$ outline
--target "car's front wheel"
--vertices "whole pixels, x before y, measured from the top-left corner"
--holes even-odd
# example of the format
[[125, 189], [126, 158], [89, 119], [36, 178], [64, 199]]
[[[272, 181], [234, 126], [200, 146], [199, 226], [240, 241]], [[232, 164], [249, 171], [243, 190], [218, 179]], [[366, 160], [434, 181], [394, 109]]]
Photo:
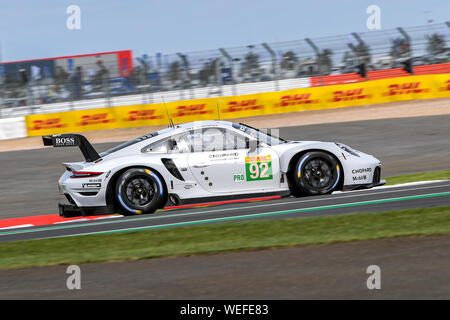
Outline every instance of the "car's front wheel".
[[337, 188], [341, 179], [341, 170], [337, 161], [334, 157], [327, 153], [318, 151], [309, 152], [300, 157], [293, 168], [291, 175], [293, 182], [294, 195], [298, 196], [303, 195], [314, 195], [331, 193], [333, 191]]
[[145, 168], [133, 168], [124, 172], [118, 179], [115, 192], [117, 203], [122, 214], [126, 215], [147, 214], [155, 212], [160, 207], [165, 198], [165, 191], [162, 179], [157, 173]]

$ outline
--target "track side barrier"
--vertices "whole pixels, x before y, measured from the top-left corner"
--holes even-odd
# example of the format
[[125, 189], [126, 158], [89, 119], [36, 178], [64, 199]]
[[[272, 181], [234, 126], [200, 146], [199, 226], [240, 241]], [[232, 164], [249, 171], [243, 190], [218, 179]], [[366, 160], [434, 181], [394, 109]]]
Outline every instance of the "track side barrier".
[[25, 117], [14, 117], [16, 118], [12, 118], [0, 119], [0, 140], [13, 139], [18, 138], [22, 138], [27, 136], [27, 131], [25, 123]]
[[394, 78], [361, 82], [349, 84], [294, 89], [276, 92], [272, 92], [235, 96], [170, 102], [166, 104], [167, 113], [163, 104], [145, 104], [44, 114], [26, 116], [26, 126], [28, 136], [34, 136], [109, 129], [160, 125], [169, 124], [167, 112], [174, 123], [182, 123], [197, 120], [218, 119], [220, 114], [220, 119], [228, 119], [272, 114], [353, 106], [412, 100], [450, 97], [450, 74], [435, 74]]

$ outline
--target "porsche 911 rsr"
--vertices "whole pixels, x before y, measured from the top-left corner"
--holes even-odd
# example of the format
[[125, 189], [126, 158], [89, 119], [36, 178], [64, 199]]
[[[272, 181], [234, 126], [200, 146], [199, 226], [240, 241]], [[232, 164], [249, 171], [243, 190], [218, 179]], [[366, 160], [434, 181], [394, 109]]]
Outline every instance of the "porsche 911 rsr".
[[66, 170], [59, 180], [59, 190], [71, 204], [60, 205], [60, 215], [65, 216], [84, 215], [119, 212], [124, 215], [131, 215], [152, 213], [168, 204], [175, 205], [224, 199], [234, 199], [264, 195], [305, 196], [328, 194], [334, 191], [373, 187], [386, 183], [380, 179], [381, 163], [375, 158], [341, 143], [310, 141], [287, 141], [246, 125], [222, 121], [199, 121], [174, 126], [137, 138], [99, 154], [84, 136], [76, 134], [63, 134], [43, 137], [44, 144], [56, 147], [79, 147], [85, 158], [84, 162], [64, 163]]

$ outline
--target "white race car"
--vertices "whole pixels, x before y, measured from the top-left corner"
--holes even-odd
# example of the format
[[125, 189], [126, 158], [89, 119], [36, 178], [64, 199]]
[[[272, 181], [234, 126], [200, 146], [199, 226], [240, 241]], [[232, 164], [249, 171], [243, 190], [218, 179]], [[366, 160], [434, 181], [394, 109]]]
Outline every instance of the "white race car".
[[246, 125], [222, 121], [199, 121], [174, 126], [140, 137], [98, 154], [85, 137], [77, 134], [63, 134], [43, 137], [44, 145], [58, 147], [79, 147], [85, 158], [84, 162], [64, 163], [66, 170], [59, 181], [59, 190], [68, 200], [71, 205], [59, 204], [60, 215], [64, 217], [118, 212], [125, 215], [145, 214], [152, 213], [168, 204], [177, 205], [189, 203], [272, 195], [295, 196], [328, 194], [334, 191], [378, 186], [386, 183], [380, 179], [381, 163], [375, 158], [340, 143], [311, 141], [287, 141]]

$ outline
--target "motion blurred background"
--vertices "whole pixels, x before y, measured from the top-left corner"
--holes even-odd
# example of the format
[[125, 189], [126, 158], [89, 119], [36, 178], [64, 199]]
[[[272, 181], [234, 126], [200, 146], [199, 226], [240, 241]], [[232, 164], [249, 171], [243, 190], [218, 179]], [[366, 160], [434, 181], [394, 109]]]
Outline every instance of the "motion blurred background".
[[[226, 6], [215, 1], [192, 6], [177, 2], [171, 3], [177, 10], [152, 2], [132, 1], [118, 21], [123, 8], [101, 1], [91, 4], [86, 1], [47, 1], [25, 6], [20, 14], [13, 10], [19, 3], [5, 4], [2, 16], [0, 40], [4, 57], [11, 59], [0, 63], [0, 117], [4, 118], [31, 114], [131, 104], [150, 103], [162, 96], [169, 101], [254, 93], [333, 84], [340, 84], [415, 74], [449, 73], [450, 69], [450, 22], [434, 20], [434, 16], [443, 17], [449, 5], [444, 1], [428, 4], [379, 1], [381, 16], [381, 30], [367, 30], [366, 21], [370, 15], [365, 11], [371, 3], [364, 1], [340, 1], [339, 5], [327, 0], [318, 11], [315, 3], [282, 1], [277, 4], [281, 11], [267, 14], [273, 3], [265, 1], [244, 4], [234, 1], [227, 2]], [[68, 31], [65, 21], [70, 15], [65, 10], [71, 4], [79, 5], [81, 14], [81, 29]], [[245, 43], [249, 38], [261, 41], [246, 45], [227, 47], [220, 44]], [[148, 9], [146, 17], [137, 21], [136, 16], [138, 7], [142, 11]], [[199, 19], [203, 19], [201, 25], [211, 25], [210, 31], [199, 32]], [[314, 20], [314, 14], [329, 17], [328, 21]], [[290, 41], [269, 41], [288, 37], [297, 38]], [[127, 46], [117, 51], [105, 51], [117, 46]], [[175, 53], [162, 53], [166, 47]], [[186, 34], [185, 28], [198, 33]], [[46, 52], [49, 56], [36, 56], [41, 52]], [[332, 34], [342, 29], [348, 33]], [[239, 13], [242, 6], [247, 15]], [[31, 39], [31, 35], [37, 35], [39, 39]], [[437, 8], [432, 12], [424, 8]], [[30, 59], [13, 59], [17, 57], [26, 57]], [[200, 47], [206, 50], [189, 50]], [[47, 14], [52, 18], [45, 22]], [[53, 57], [60, 53], [65, 56]]]

